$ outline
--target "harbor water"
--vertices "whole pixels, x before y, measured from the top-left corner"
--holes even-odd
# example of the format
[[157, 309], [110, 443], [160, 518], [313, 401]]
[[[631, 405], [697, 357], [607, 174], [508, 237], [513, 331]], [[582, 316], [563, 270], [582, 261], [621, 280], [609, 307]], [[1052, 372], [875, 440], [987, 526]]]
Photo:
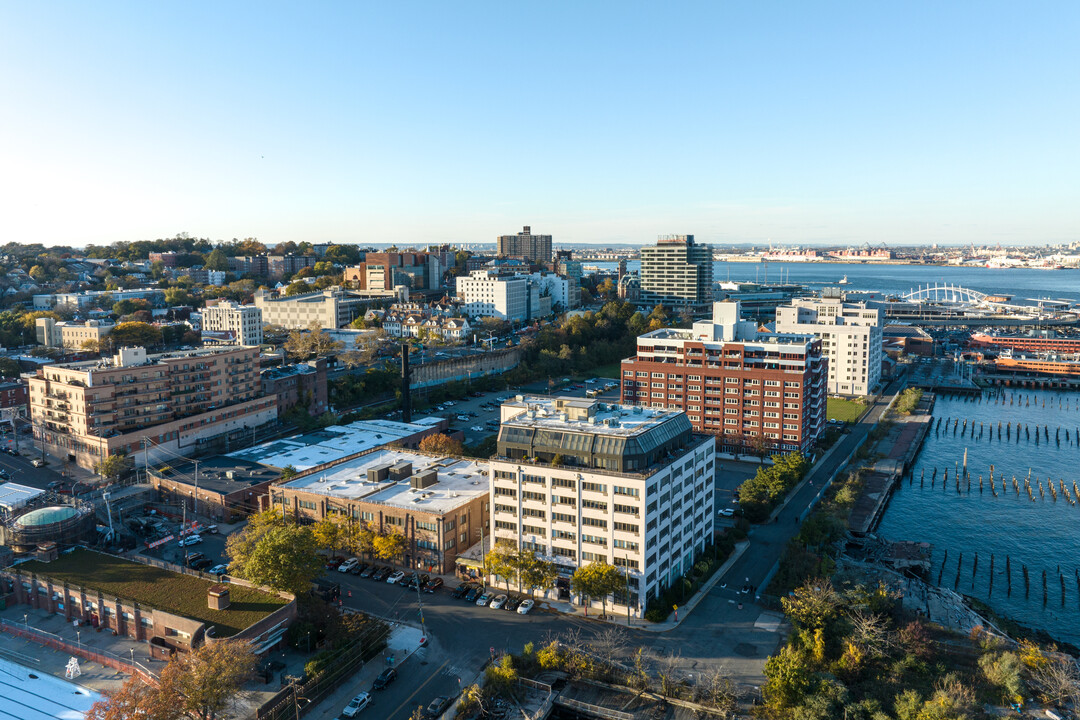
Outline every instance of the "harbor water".
[[[990, 269], [983, 267], [941, 266], [856, 263], [775, 262], [761, 263], [715, 261], [713, 270], [715, 282], [726, 281], [805, 284], [811, 287], [835, 284], [847, 276], [846, 290], [900, 295], [927, 285], [944, 284], [959, 286], [990, 294], [1001, 294], [1024, 298], [1050, 298], [1080, 301], [1080, 269], [1046, 270], [1023, 268]], [[586, 260], [583, 264], [597, 267], [608, 272], [616, 272], [618, 263]], [[628, 271], [640, 271], [640, 261], [634, 260], [627, 263]]]
[[[987, 603], [998, 613], [1029, 627], [1045, 629], [1057, 639], [1080, 646], [1080, 501], [1075, 490], [1080, 487], [1080, 394], [1005, 388], [979, 397], [937, 396], [931, 429], [910, 473], [898, 486], [876, 532], [888, 540], [926, 541], [933, 544], [931, 581]], [[1028, 588], [1025, 593], [1024, 568], [1028, 571]], [[1057, 498], [1046, 488], [1052, 481]], [[1042, 572], [1046, 571], [1045, 602]], [[994, 489], [989, 485], [992, 465]], [[968, 475], [964, 477], [965, 451]]]

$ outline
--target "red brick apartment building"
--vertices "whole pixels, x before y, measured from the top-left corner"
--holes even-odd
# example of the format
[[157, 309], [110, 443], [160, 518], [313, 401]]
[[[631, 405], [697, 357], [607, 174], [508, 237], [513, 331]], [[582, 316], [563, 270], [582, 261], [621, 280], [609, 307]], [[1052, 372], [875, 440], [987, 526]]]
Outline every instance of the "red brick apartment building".
[[739, 303], [715, 302], [712, 321], [695, 322], [692, 329], [660, 329], [637, 337], [637, 355], [622, 361], [621, 401], [628, 404], [684, 410], [696, 431], [717, 435], [719, 452], [746, 453], [752, 448], [766, 448], [771, 451], [808, 451], [825, 432], [828, 359], [822, 356], [821, 340], [809, 335], [758, 333], [754, 322], [741, 320]]

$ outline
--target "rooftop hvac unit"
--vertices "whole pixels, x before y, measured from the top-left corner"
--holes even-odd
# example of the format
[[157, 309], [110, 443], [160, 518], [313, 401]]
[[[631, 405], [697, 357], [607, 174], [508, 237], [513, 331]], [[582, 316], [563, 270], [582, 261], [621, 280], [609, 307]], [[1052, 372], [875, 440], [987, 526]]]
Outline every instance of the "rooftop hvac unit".
[[564, 412], [560, 413], [559, 417], [561, 421], [566, 422], [569, 420], [569, 416], [567, 412]]
[[641, 414], [643, 409], [639, 406], [635, 406], [632, 410], [634, 414]]
[[515, 396], [516, 401], [520, 403], [525, 401], [525, 396], [520, 394]]
[[417, 489], [423, 489], [435, 485], [438, 481], [438, 471], [434, 467], [415, 474], [410, 478], [412, 488]]
[[596, 424], [596, 420], [595, 416], [589, 416], [587, 419], [587, 423], [590, 425], [594, 425]]
[[397, 481], [403, 480], [412, 475], [413, 470], [411, 462], [403, 461], [393, 465], [389, 471], [389, 476], [392, 480]]
[[368, 467], [367, 474], [368, 481], [374, 483], [386, 481], [389, 477], [390, 464], [384, 464], [369, 468]]
[[233, 480], [235, 479], [235, 472], [231, 470], [225, 472], [226, 479]]

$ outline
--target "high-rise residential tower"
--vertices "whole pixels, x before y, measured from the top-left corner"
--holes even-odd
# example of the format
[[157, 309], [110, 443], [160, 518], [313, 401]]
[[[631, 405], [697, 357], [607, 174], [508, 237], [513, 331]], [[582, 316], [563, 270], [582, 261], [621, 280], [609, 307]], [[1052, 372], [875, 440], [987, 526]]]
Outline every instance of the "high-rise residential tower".
[[497, 251], [499, 256], [522, 258], [539, 263], [546, 263], [552, 260], [552, 235], [532, 235], [530, 226], [524, 226], [523, 231], [515, 235], [498, 236]]
[[698, 311], [707, 311], [713, 300], [713, 262], [711, 246], [695, 244], [693, 235], [662, 235], [655, 246], [646, 246], [641, 249], [640, 292], [640, 301], [645, 304], [663, 304], [676, 309], [686, 308]]

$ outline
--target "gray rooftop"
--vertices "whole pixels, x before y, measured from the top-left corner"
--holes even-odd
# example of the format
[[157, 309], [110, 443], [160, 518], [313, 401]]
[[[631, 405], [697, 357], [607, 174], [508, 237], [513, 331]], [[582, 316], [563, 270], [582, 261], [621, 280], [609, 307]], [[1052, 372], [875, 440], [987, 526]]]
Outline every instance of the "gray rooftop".
[[[355, 500], [441, 515], [488, 493], [488, 465], [485, 461], [434, 456], [416, 452], [382, 449], [340, 464], [320, 472], [283, 482], [278, 486], [305, 491], [343, 500]], [[368, 481], [368, 469], [380, 468], [410, 462], [412, 475], [433, 468], [437, 473], [437, 482], [422, 489], [413, 489], [409, 476], [401, 480]]]

